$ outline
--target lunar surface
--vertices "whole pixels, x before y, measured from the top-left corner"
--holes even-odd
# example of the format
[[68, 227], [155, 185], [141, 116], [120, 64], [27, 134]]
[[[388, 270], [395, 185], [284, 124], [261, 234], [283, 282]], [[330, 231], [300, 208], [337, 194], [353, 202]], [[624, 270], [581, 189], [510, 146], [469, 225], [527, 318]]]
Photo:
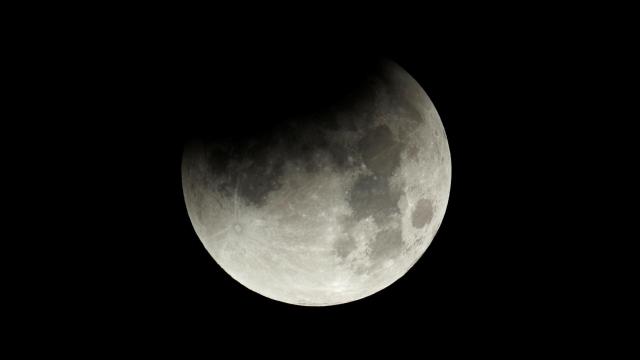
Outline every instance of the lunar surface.
[[198, 236], [215, 261], [233, 278], [246, 287], [269, 298], [292, 304], [311, 306], [326, 306], [354, 301], [378, 292], [402, 277], [423, 254], [433, 239], [444, 217], [451, 185], [451, 159], [447, 140], [441, 120], [429, 97], [416, 81], [396, 63], [386, 61], [380, 64], [367, 80], [366, 90], [354, 101], [311, 116], [311, 121], [289, 121], [268, 136], [242, 142], [229, 142], [194, 140], [186, 144], [182, 164], [183, 193], [191, 221]]

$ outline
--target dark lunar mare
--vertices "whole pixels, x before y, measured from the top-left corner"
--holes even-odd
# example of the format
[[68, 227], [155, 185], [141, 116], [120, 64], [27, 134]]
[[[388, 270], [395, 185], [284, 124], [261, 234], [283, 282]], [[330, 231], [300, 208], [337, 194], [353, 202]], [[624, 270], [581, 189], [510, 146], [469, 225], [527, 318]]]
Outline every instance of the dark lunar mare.
[[379, 177], [375, 175], [360, 175], [349, 192], [348, 200], [353, 212], [353, 216], [355, 220], [362, 220], [372, 215], [377, 225], [384, 225], [388, 220], [390, 215], [399, 213], [399, 209], [397, 203], [402, 193], [399, 191], [395, 191], [390, 188], [389, 179], [386, 177]]

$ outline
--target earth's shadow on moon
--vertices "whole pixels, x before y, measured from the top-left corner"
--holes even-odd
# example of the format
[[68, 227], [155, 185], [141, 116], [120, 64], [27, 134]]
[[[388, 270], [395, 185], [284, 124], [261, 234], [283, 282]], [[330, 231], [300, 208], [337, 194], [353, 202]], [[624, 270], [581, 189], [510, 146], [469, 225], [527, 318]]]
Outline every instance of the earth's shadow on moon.
[[[227, 94], [209, 114], [190, 121], [184, 134], [186, 147], [183, 163], [183, 185], [189, 214], [200, 238], [222, 268], [245, 286], [270, 298], [298, 305], [332, 305], [353, 301], [385, 288], [410, 268], [400, 264], [423, 252], [435, 233], [444, 214], [450, 183], [450, 158], [442, 125], [429, 99], [416, 82], [395, 64], [377, 58], [315, 59], [298, 61], [272, 61], [240, 74], [230, 84], [223, 80], [212, 85], [225, 88]], [[263, 250], [273, 246], [280, 247], [290, 235], [288, 228], [309, 233], [296, 233], [297, 240], [286, 246], [323, 248], [303, 238], [311, 236], [333, 239], [332, 254], [308, 258], [317, 265], [306, 264], [300, 249]], [[326, 261], [335, 261], [340, 273], [318, 276], [312, 266], [329, 266]], [[394, 266], [393, 276], [380, 275], [388, 266]], [[249, 218], [239, 222], [239, 205]], [[312, 284], [319, 282], [325, 290], [316, 290]], [[229, 218], [222, 213], [233, 210]], [[426, 242], [419, 236], [430, 236]], [[360, 285], [351, 290], [354, 281]], [[333, 188], [325, 186], [337, 181]], [[302, 287], [295, 289], [298, 280]], [[216, 240], [222, 237], [234, 240]]]

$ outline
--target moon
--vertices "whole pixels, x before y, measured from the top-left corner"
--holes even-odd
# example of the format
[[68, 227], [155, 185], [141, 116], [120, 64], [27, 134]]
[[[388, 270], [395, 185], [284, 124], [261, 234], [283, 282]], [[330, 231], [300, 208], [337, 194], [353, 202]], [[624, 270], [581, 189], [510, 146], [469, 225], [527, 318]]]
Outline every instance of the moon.
[[387, 287], [403, 276], [419, 259], [432, 241], [444, 217], [451, 185], [451, 158], [447, 138], [439, 115], [427, 94], [407, 72], [394, 62], [384, 60], [368, 75], [364, 89], [354, 100], [308, 116], [304, 121], [288, 121], [269, 134], [240, 141], [211, 141], [195, 139], [186, 143], [182, 161], [182, 187], [188, 214], [197, 235], [217, 264], [236, 281], [257, 293], [284, 303], [308, 306], [326, 306], [351, 302], [371, 295]]

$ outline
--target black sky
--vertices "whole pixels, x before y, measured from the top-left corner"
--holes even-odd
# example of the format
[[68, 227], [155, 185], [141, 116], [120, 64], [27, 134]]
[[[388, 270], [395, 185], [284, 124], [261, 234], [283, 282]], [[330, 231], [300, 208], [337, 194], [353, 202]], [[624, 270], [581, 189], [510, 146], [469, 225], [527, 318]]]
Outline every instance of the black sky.
[[[186, 22], [180, 27], [162, 25], [102, 28], [84, 35], [75, 28], [59, 37], [43, 35], [41, 55], [50, 60], [33, 62], [46, 93], [63, 93], [45, 105], [62, 120], [42, 126], [56, 146], [56, 155], [38, 152], [39, 157], [55, 157], [56, 163], [41, 171], [57, 178], [55, 205], [65, 221], [53, 221], [67, 240], [43, 245], [63, 254], [55, 259], [34, 251], [33, 258], [47, 257], [54, 264], [37, 278], [28, 304], [38, 304], [46, 324], [66, 323], [83, 332], [115, 333], [128, 339], [152, 341], [184, 332], [272, 339], [324, 336], [342, 342], [351, 338], [372, 343], [385, 338], [418, 346], [431, 332], [527, 343], [526, 331], [553, 323], [555, 332], [584, 320], [571, 292], [585, 280], [565, 269], [571, 233], [562, 226], [563, 199], [572, 185], [561, 174], [568, 162], [553, 149], [567, 140], [561, 132], [571, 117], [560, 102], [570, 100], [563, 87], [575, 79], [579, 63], [568, 49], [581, 41], [570, 31], [559, 31], [562, 22], [518, 15], [496, 16], [433, 23], [416, 21], [371, 24], [346, 31], [280, 29], [207, 26]], [[442, 119], [451, 151], [453, 176], [448, 209], [437, 236], [419, 262], [400, 280], [377, 294], [349, 304], [323, 308], [297, 307], [267, 299], [239, 285], [214, 262], [193, 231], [182, 196], [180, 166], [183, 142], [193, 134], [261, 134], [282, 119], [329, 105], [356, 81], [370, 60], [379, 57], [392, 59], [410, 73], [428, 93]], [[407, 326], [417, 326], [417, 330], [398, 336]], [[224, 341], [211, 335], [210, 342]]]

